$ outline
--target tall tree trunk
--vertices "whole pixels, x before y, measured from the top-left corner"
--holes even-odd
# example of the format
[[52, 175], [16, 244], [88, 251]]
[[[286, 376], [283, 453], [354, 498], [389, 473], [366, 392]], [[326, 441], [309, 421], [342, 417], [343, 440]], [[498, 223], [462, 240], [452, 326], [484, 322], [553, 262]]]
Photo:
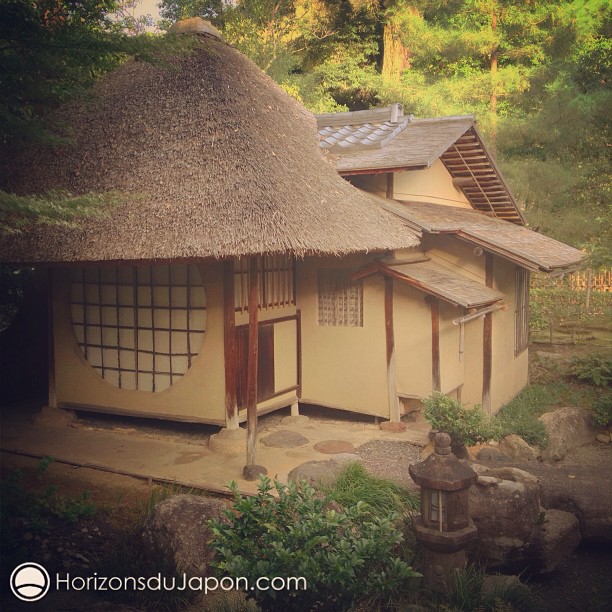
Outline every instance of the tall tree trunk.
[[[490, 68], [491, 84], [490, 101], [491, 123], [491, 145], [490, 150], [495, 159], [497, 155], [496, 136], [497, 138], [497, 92], [498, 70], [498, 49], [495, 45], [490, 57]], [[497, 14], [492, 13], [491, 18], [491, 26], [493, 34], [495, 35], [497, 30]]]
[[399, 83], [402, 71], [410, 67], [410, 52], [403, 44], [401, 40], [399, 24], [393, 20], [393, 17], [389, 17], [384, 27], [383, 36], [383, 52], [382, 77], [384, 82]]

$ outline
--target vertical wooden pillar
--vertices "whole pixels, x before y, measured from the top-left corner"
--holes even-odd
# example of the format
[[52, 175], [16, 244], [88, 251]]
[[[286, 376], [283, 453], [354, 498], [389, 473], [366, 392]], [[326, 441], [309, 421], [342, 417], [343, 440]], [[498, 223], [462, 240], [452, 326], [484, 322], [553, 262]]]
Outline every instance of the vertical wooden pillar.
[[225, 376], [225, 394], [226, 424], [229, 429], [238, 429], [237, 390], [237, 358], [235, 328], [234, 260], [223, 261], [224, 310], [224, 354]]
[[[482, 400], [482, 406], [484, 411], [489, 414], [491, 413], [491, 400], [490, 396], [492, 372], [492, 330], [493, 326], [492, 313], [485, 314], [483, 325], [483, 377]], [[493, 288], [494, 266], [494, 260], [492, 254], [486, 252], [485, 259], [485, 283], [487, 287]]]
[[47, 269], [47, 312], [48, 320], [47, 324], [48, 334], [48, 406], [52, 408], [57, 408], [57, 402], [55, 372], [54, 339], [54, 310], [53, 305], [54, 297], [53, 268]]
[[248, 480], [255, 480], [261, 473], [265, 473], [264, 469], [256, 466], [256, 440], [257, 418], [257, 389], [258, 367], [258, 302], [259, 294], [258, 271], [258, 257], [254, 256], [249, 259], [249, 299], [248, 303], [249, 323], [248, 347], [247, 382], [247, 443], [246, 464], [242, 474]]
[[394, 199], [394, 179], [395, 173], [391, 172], [386, 174], [386, 199]]
[[386, 351], [387, 373], [389, 416], [390, 420], [394, 422], [400, 422], [400, 417], [399, 399], [397, 392], [397, 384], [396, 363], [394, 339], [393, 302], [393, 279], [390, 277], [384, 277], [385, 289], [384, 298], [386, 341]]
[[301, 329], [301, 310], [296, 308], [296, 366], [297, 364], [296, 372], [297, 390], [296, 388], [297, 401], [291, 405], [291, 416], [299, 416], [299, 401], [302, 396], [302, 352]]
[[430, 298], [432, 335], [432, 390], [435, 392], [441, 392], [441, 379], [440, 356], [440, 333], [439, 310], [439, 300], [436, 298]]

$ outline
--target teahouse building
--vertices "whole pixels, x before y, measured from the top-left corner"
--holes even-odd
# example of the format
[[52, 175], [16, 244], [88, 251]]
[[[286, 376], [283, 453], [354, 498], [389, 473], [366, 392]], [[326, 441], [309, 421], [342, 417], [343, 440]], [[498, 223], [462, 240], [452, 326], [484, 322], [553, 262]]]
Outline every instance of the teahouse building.
[[[494, 411], [521, 389], [527, 377], [527, 291], [529, 270], [564, 271], [579, 263], [583, 254], [522, 227], [523, 219], [475, 130], [473, 117], [422, 121], [404, 117], [400, 107], [318, 118], [322, 148], [317, 146], [314, 118], [236, 50], [222, 42], [209, 26], [197, 18], [186, 25], [198, 35], [192, 53], [172, 59], [170, 67], [131, 61], [101, 80], [87, 99], [70, 103], [59, 111], [71, 138], [62, 146], [3, 153], [0, 188], [23, 195], [62, 189], [75, 194], [115, 191], [123, 201], [76, 227], [36, 226], [18, 235], [0, 235], [0, 261], [48, 265], [51, 282], [52, 350], [49, 403], [60, 407], [215, 424], [233, 429], [246, 420], [253, 445], [255, 415], [303, 401], [396, 420], [432, 391], [449, 392]], [[368, 133], [369, 142], [343, 144], [341, 133], [356, 126]]]

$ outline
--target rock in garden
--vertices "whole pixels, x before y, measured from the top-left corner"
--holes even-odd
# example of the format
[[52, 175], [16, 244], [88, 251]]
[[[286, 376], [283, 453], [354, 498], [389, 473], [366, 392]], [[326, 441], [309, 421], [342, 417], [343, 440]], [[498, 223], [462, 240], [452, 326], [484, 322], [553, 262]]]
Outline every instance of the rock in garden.
[[339, 475], [346, 467], [346, 462], [339, 462], [333, 459], [328, 460], [306, 462], [298, 466], [289, 472], [288, 479], [295, 482], [306, 481], [311, 485], [324, 484], [330, 484], [337, 479]]
[[308, 444], [309, 440], [300, 433], [289, 430], [281, 430], [270, 434], [260, 439], [260, 442], [266, 446], [278, 448], [292, 448], [302, 446]]
[[208, 544], [212, 534], [206, 522], [210, 519], [220, 519], [224, 517], [223, 512], [231, 506], [229, 501], [211, 497], [182, 494], [170, 497], [157, 504], [143, 528], [142, 537], [146, 549], [174, 560], [177, 570], [192, 576], [206, 576], [214, 553]]
[[548, 436], [548, 444], [542, 453], [543, 459], [558, 460], [563, 458], [569, 450], [582, 445], [594, 442], [601, 429], [592, 422], [592, 414], [590, 410], [576, 407], [567, 407], [543, 414], [539, 419], [544, 423]]
[[510, 457], [502, 452], [497, 448], [488, 447], [484, 447], [479, 450], [476, 455], [476, 459], [482, 461], [493, 461], [508, 462], [512, 459]]
[[243, 478], [248, 481], [253, 481], [258, 480], [260, 476], [268, 474], [267, 469], [263, 466], [255, 464], [249, 464], [244, 466], [243, 471]]
[[484, 579], [482, 585], [481, 592], [484, 597], [493, 597], [498, 593], [502, 593], [510, 591], [514, 593], [522, 592], [526, 600], [532, 597], [531, 589], [525, 584], [521, 583], [519, 577], [515, 575], [498, 575], [487, 575]]
[[524, 462], [537, 461], [538, 456], [538, 452], [519, 436], [515, 434], [511, 434], [501, 440], [498, 445], [499, 452], [508, 457], [514, 462]]
[[[479, 476], [487, 478], [486, 485], [477, 484], [469, 489], [470, 514], [478, 530], [478, 541], [470, 548], [470, 556], [486, 565], [487, 569], [500, 569], [522, 571], [530, 562], [531, 537], [541, 512], [540, 503], [541, 490], [538, 483], [527, 477], [520, 479], [520, 474], [512, 474], [513, 480], [502, 480], [497, 470], [489, 470], [485, 473], [479, 468]], [[488, 479], [492, 477], [500, 479], [494, 486]]]
[[541, 563], [537, 573], [550, 573], [569, 560], [574, 549], [579, 545], [581, 538], [578, 519], [571, 513], [552, 509], [554, 510], [543, 510], [538, 521], [538, 528], [534, 536], [534, 546]]
[[[532, 573], [549, 573], [567, 560], [580, 541], [579, 520], [569, 512], [542, 509], [543, 498], [542, 486], [536, 476], [518, 468], [508, 466], [483, 469], [482, 465], [472, 464], [479, 475], [478, 483], [470, 489], [470, 514], [478, 529], [478, 540], [469, 550], [470, 558], [485, 565], [488, 570], [521, 571], [527, 569]], [[553, 468], [547, 468], [553, 472], [558, 471]], [[494, 477], [498, 482], [492, 483]]]

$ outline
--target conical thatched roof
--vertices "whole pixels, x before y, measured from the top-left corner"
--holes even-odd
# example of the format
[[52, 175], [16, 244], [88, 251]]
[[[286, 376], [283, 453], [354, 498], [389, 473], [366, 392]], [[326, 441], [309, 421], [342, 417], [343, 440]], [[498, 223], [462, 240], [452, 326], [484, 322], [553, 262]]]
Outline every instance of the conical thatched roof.
[[50, 262], [158, 260], [239, 256], [258, 253], [333, 254], [409, 247], [417, 244], [416, 234], [397, 218], [340, 178], [318, 150], [315, 120], [312, 116], [270, 80], [248, 59], [212, 35], [198, 35], [193, 53], [172, 59], [172, 69], [141, 62], [129, 62], [102, 80], [95, 88], [92, 98], [65, 106], [59, 115], [74, 131], [74, 145], [64, 148], [26, 151], [8, 161], [0, 179], [1, 189], [21, 194], [44, 193], [51, 189], [65, 189], [75, 194], [116, 190], [130, 195], [127, 202], [112, 209], [110, 216], [84, 220], [80, 228], [39, 227], [20, 235], [0, 236], [0, 260], [19, 262]]

